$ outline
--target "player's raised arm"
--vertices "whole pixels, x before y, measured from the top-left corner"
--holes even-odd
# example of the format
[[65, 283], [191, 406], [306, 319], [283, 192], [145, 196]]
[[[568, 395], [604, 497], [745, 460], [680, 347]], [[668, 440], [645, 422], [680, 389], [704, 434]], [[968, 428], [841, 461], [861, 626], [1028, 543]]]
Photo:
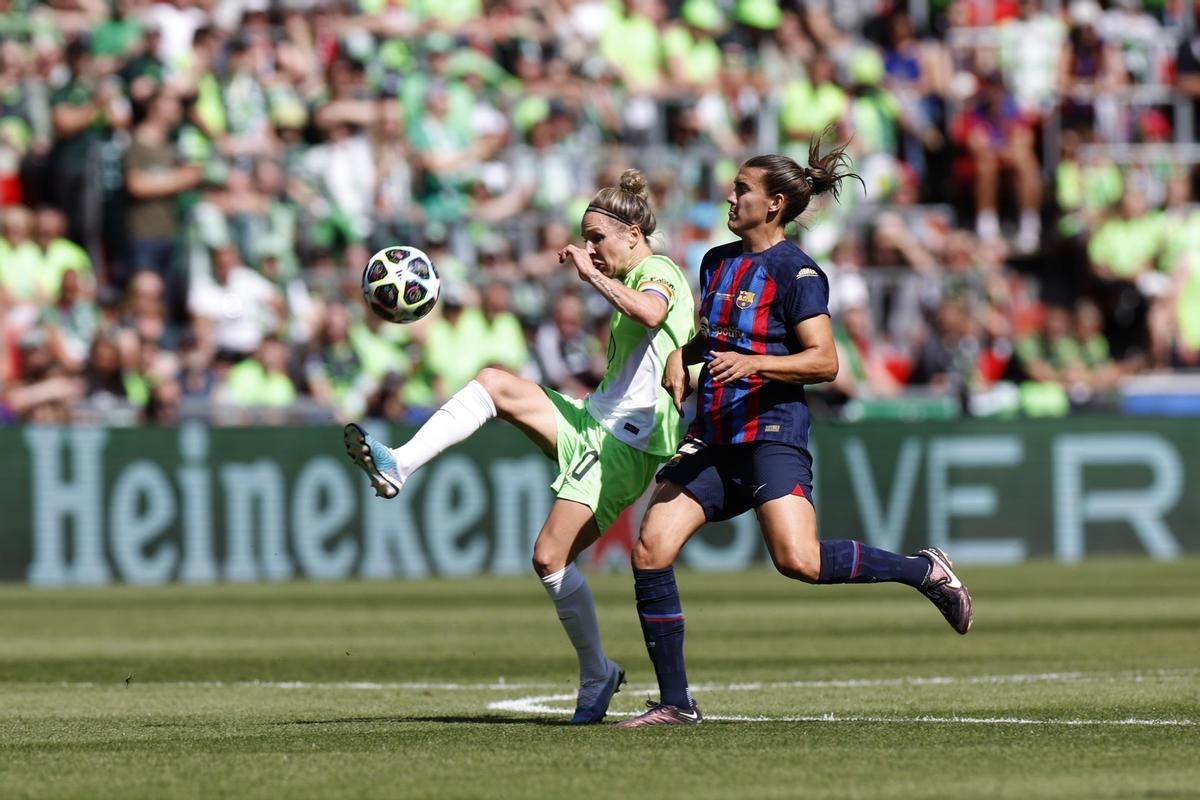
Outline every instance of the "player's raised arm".
[[580, 279], [594, 286], [615, 310], [649, 329], [655, 329], [663, 323], [669, 310], [669, 290], [660, 283], [651, 281], [636, 288], [632, 288], [602, 272], [592, 260], [592, 251], [610, 232], [597, 230], [585, 233], [591, 246], [586, 249], [570, 243], [558, 253], [560, 263], [570, 259], [578, 272]]

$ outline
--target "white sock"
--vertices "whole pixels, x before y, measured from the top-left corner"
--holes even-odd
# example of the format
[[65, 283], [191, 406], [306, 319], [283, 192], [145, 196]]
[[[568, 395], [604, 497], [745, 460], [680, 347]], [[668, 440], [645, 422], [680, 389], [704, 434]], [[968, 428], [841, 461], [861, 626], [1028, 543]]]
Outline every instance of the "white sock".
[[1021, 211], [1019, 225], [1019, 236], [1038, 238], [1040, 236], [1040, 216], [1037, 210], [1029, 209]]
[[573, 563], [563, 569], [542, 578], [542, 582], [556, 607], [559, 618], [578, 655], [581, 686], [606, 679], [608, 672], [608, 660], [601, 645], [598, 625], [592, 593], [581, 572]]
[[399, 471], [405, 479], [423, 465], [450, 447], [466, 439], [497, 414], [495, 404], [486, 389], [476, 381], [472, 380], [435, 412], [408, 442], [392, 451], [396, 458]]
[[983, 239], [994, 239], [999, 237], [1000, 233], [1000, 228], [998, 216], [995, 209], [982, 209], [977, 213], [976, 226], [976, 232], [979, 237]]

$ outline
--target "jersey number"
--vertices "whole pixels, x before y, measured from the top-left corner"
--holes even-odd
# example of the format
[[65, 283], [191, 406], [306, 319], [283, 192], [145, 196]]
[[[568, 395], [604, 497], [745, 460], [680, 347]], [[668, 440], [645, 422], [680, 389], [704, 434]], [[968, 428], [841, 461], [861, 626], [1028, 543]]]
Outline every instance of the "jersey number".
[[580, 457], [570, 475], [571, 478], [577, 481], [582, 479], [592, 467], [596, 464], [599, 459], [599, 453], [595, 450], [586, 450]]

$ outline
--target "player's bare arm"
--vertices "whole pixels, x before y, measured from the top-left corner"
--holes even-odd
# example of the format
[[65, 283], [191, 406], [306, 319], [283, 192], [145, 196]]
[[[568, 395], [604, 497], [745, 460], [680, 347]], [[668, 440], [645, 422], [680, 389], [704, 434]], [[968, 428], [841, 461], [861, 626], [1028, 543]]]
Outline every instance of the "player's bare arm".
[[570, 243], [559, 252], [560, 263], [569, 259], [576, 268], [581, 280], [590, 284], [619, 312], [649, 329], [657, 328], [662, 324], [669, 310], [667, 301], [662, 291], [654, 291], [653, 286], [639, 290], [633, 289], [606, 275], [594, 263], [586, 249]]
[[795, 325], [794, 330], [802, 349], [797, 353], [779, 356], [740, 353], [732, 351], [716, 352], [708, 367], [713, 379], [721, 383], [729, 383], [754, 374], [770, 380], [799, 384], [823, 383], [835, 379], [838, 372], [838, 358], [830, 318], [822, 314], [803, 320]]
[[706, 336], [698, 333], [684, 345], [670, 353], [665, 361], [662, 386], [672, 397], [676, 409], [682, 413], [682, 403], [692, 392], [690, 376], [687, 367], [703, 361], [703, 346], [707, 340]]

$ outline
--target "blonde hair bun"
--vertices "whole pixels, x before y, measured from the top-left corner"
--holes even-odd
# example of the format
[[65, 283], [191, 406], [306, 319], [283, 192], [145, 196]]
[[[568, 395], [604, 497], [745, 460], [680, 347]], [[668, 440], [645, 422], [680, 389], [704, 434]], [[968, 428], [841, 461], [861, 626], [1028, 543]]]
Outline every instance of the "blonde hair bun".
[[624, 171], [620, 176], [619, 185], [620, 190], [644, 199], [648, 199], [648, 182], [646, 178], [638, 169], [631, 168]]

